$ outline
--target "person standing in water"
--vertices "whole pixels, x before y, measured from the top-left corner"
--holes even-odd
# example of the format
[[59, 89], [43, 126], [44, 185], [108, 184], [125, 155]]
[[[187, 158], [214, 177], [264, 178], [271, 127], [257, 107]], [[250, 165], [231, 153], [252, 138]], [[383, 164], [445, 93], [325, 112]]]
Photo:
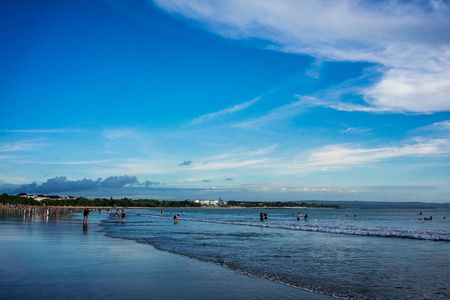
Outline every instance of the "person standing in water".
[[117, 211], [115, 213], [115, 219], [117, 222], [120, 214], [118, 208]]
[[124, 210], [122, 210], [121, 214], [122, 216], [121, 221], [124, 222], [126, 217], [126, 214]]
[[300, 212], [298, 212], [297, 215], [297, 221], [301, 220], [300, 219]]
[[178, 214], [173, 217], [174, 221], [174, 224], [178, 224], [178, 220], [179, 214]]
[[260, 220], [263, 221], [264, 221], [264, 215], [262, 211], [260, 214]]
[[83, 221], [86, 222], [88, 221], [89, 214], [90, 212], [88, 208], [85, 208], [84, 212], [83, 210], [83, 214], [84, 218]]
[[305, 221], [309, 219], [308, 214], [305, 214], [304, 219]]

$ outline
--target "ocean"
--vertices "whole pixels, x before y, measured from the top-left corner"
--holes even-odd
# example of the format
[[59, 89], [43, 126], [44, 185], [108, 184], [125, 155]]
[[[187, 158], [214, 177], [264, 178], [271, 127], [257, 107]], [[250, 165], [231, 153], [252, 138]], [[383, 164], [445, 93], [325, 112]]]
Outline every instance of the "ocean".
[[[101, 223], [102, 230], [106, 236], [130, 240], [153, 246], [158, 249], [194, 259], [213, 263], [249, 275], [263, 278], [314, 292], [341, 298], [354, 299], [450, 299], [450, 209], [425, 209], [419, 216], [419, 210], [403, 209], [263, 209], [185, 209], [184, 213], [181, 209], [164, 210], [164, 214], [160, 217], [160, 210], [146, 209], [127, 210], [126, 222], [115, 222], [112, 215]], [[264, 221], [260, 221], [260, 212], [265, 212], [268, 217]], [[173, 217], [180, 214], [178, 224], [174, 223]], [[308, 214], [310, 220], [304, 220], [303, 214]], [[432, 216], [433, 221], [423, 220]], [[301, 214], [300, 220], [295, 216]]]

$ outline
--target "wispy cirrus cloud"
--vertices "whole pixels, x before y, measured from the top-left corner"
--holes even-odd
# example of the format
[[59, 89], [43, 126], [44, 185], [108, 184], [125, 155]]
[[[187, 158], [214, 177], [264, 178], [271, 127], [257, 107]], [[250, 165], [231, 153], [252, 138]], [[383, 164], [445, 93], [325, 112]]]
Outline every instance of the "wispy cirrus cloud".
[[111, 129], [106, 129], [101, 132], [101, 135], [106, 138], [110, 140], [116, 140], [118, 139], [130, 137], [130, 136], [135, 134], [136, 132], [134, 129], [130, 128], [115, 128]]
[[39, 164], [48, 165], [78, 165], [95, 164], [95, 165], [99, 164], [103, 164], [113, 161], [111, 160], [92, 160], [88, 161], [27, 161], [27, 163]]
[[[352, 0], [338, 1], [318, 0], [296, 1], [287, 0], [275, 1], [268, 0], [252, 1], [235, 0], [215, 1], [155, 0], [156, 4], [161, 8], [199, 22], [208, 29], [227, 38], [240, 39], [256, 38], [268, 42], [267, 47], [284, 52], [310, 55], [326, 61], [361, 61], [379, 64], [383, 66], [381, 79], [374, 84], [361, 90], [367, 109], [359, 106], [360, 111], [375, 112], [400, 112], [429, 113], [450, 110], [450, 21], [450, 11], [448, 2], [438, 0], [422, 1], [404, 1], [388, 0], [384, 1]], [[359, 107], [340, 107], [349, 110]]]
[[299, 106], [310, 107], [319, 106], [334, 109], [339, 111], [350, 112], [358, 112], [381, 113], [386, 113], [401, 112], [399, 111], [395, 111], [391, 108], [371, 106], [346, 102], [341, 101], [342, 96], [338, 90], [334, 90], [333, 95], [329, 95], [326, 93], [323, 97], [304, 96], [296, 95], [296, 97], [300, 99], [299, 102]]
[[344, 124], [342, 124], [342, 125], [347, 128], [342, 130], [341, 129], [341, 133], [354, 134], [358, 134], [371, 131], [373, 129], [367, 128], [361, 128], [348, 126]]
[[0, 146], [0, 152], [10, 152], [29, 151], [36, 150], [46, 146], [46, 144], [42, 142], [38, 141], [20, 141], [16, 142], [6, 143]]
[[328, 145], [313, 151], [302, 165], [305, 167], [313, 167], [323, 171], [344, 168], [371, 163], [393, 158], [404, 157], [428, 157], [446, 155], [450, 155], [450, 140], [443, 138], [429, 139], [417, 138], [403, 145], [372, 148], [357, 147], [349, 145]]
[[245, 167], [256, 167], [263, 166], [266, 161], [267, 163], [268, 159], [269, 158], [264, 158], [260, 159], [256, 159], [234, 160], [226, 160], [220, 161], [210, 162], [200, 165], [194, 165], [192, 169], [195, 170], [216, 170], [233, 169], [237, 169]]
[[450, 134], [450, 120], [446, 120], [445, 121], [437, 122], [420, 128], [418, 129], [424, 131], [437, 132], [443, 134]]
[[191, 121], [190, 124], [197, 124], [217, 119], [221, 117], [241, 111], [253, 105], [261, 99], [261, 97], [257, 97], [253, 99], [252, 100], [229, 107], [222, 110], [204, 115], [197, 118]]
[[305, 104], [301, 101], [295, 101], [293, 102], [279, 107], [272, 110], [261, 116], [253, 118], [234, 124], [237, 127], [251, 129], [255, 129], [259, 128], [268, 124], [273, 125], [277, 122], [296, 117], [305, 110]]
[[84, 130], [78, 129], [0, 129], [0, 132], [5, 133], [68, 133], [77, 132], [81, 132]]
[[192, 169], [195, 170], [217, 170], [249, 168], [256, 168], [267, 167], [266, 162], [269, 162], [271, 157], [278, 147], [279, 145], [275, 144], [266, 147], [254, 149], [242, 149], [229, 152], [207, 157], [204, 158], [204, 163], [202, 164], [194, 165]]

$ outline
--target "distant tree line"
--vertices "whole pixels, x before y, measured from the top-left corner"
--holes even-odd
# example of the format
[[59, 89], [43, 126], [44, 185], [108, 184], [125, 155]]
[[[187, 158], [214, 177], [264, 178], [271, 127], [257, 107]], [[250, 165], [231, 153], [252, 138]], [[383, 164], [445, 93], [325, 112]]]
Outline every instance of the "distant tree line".
[[42, 204], [38, 201], [32, 198], [27, 198], [11, 195], [9, 195], [5, 193], [4, 193], [0, 195], [0, 203], [5, 204], [13, 204], [32, 205], [40, 205]]
[[[179, 201], [173, 201], [149, 199], [142, 199], [134, 200], [126, 198], [122, 199], [109, 199], [103, 198], [89, 199], [82, 197], [75, 199], [69, 199], [55, 200], [45, 199], [41, 201], [38, 201], [32, 198], [20, 197], [4, 193], [0, 195], [0, 203], [6, 204], [7, 203], [11, 204], [34, 205], [43, 206], [41, 205], [52, 206], [97, 206], [112, 207], [116, 206], [121, 207], [201, 207], [202, 205], [189, 200]], [[340, 205], [329, 205], [312, 203], [308, 204], [304, 202], [298, 203], [300, 202], [256, 202], [228, 201], [228, 206], [246, 207], [250, 208], [255, 207], [299, 207], [297, 206], [312, 208], [340, 208]]]
[[30, 198], [15, 196], [4, 193], [0, 195], [0, 203], [7, 204], [35, 205], [40, 206], [44, 205], [49, 206], [99, 206], [112, 207], [116, 206], [123, 207], [201, 207], [201, 204], [186, 200], [182, 201], [162, 201], [151, 199], [142, 199], [134, 200], [126, 198], [118, 200], [119, 199], [107, 199], [103, 198], [89, 199], [82, 197], [75, 199], [52, 200], [46, 199], [40, 201]]

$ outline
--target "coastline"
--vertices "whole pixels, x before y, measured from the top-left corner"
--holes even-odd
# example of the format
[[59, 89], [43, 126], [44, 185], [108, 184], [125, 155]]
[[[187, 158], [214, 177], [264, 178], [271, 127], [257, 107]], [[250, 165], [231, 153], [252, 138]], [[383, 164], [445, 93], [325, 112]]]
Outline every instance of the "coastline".
[[204, 206], [202, 207], [138, 207], [116, 206], [54, 206], [20, 205], [0, 205], [0, 209], [7, 209], [11, 207], [16, 209], [23, 208], [48, 208], [57, 209], [55, 208], [64, 209], [82, 209], [86, 208], [97, 209], [139, 209], [170, 210], [174, 209], [187, 210], [210, 209], [253, 209], [257, 210], [264, 209], [297, 209], [312, 210], [335, 209], [362, 209], [360, 208], [344, 208], [322, 207], [268, 207], [264, 206], [258, 207], [245, 207], [237, 206], [217, 207], [213, 206], [209, 207]]
[[113, 297], [120, 299], [139, 299], [148, 298], [165, 299], [175, 297], [185, 299], [209, 298], [214, 299], [307, 299], [318, 300], [332, 298], [264, 279], [244, 275], [211, 263], [203, 262], [155, 249], [154, 247], [132, 241], [106, 237], [100, 230], [98, 223], [107, 218], [107, 214], [92, 214], [87, 226], [83, 225], [81, 214], [75, 213], [71, 215], [61, 214], [57, 219], [54, 213], [47, 219], [37, 215], [35, 220], [19, 214], [4, 215], [4, 210], [0, 217], [0, 223], [2, 229], [0, 255], [2, 262], [0, 277], [0, 286], [2, 290], [2, 299], [37, 299], [41, 298], [54, 299], [68, 298], [79, 299], [89, 297], [100, 299]]

